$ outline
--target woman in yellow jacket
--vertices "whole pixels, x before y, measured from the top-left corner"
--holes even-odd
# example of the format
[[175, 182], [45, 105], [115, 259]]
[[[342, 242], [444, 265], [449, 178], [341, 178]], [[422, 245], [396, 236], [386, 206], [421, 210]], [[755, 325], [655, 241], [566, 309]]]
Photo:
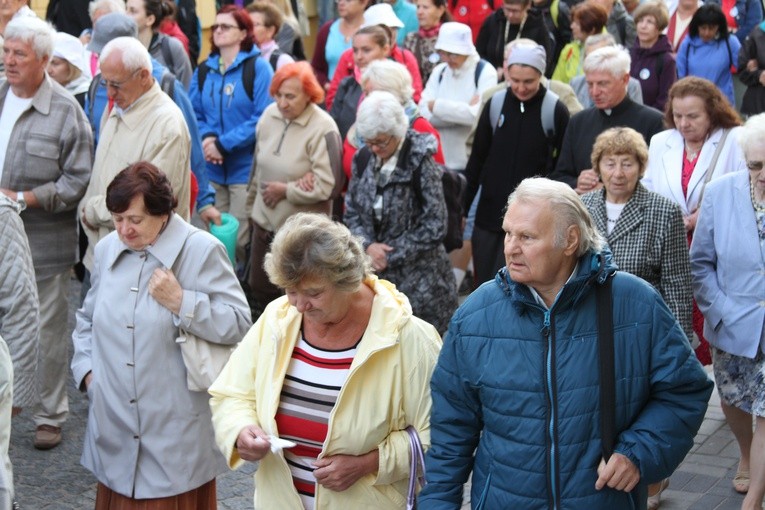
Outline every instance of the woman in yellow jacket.
[[573, 78], [583, 73], [584, 43], [588, 36], [602, 33], [609, 17], [604, 7], [591, 0], [575, 5], [571, 10], [571, 19], [572, 41], [563, 47], [551, 79], [567, 83]]
[[260, 461], [255, 477], [254, 508], [266, 510], [334, 509], [353, 508], [398, 509], [405, 508], [410, 461], [407, 426], [415, 426], [425, 447], [429, 446], [430, 379], [442, 341], [434, 327], [413, 316], [409, 302], [393, 285], [370, 274], [370, 264], [360, 241], [344, 226], [316, 213], [299, 213], [291, 217], [277, 233], [264, 265], [271, 281], [287, 294], [271, 303], [240, 344], [210, 391], [216, 440], [232, 469], [247, 461]]

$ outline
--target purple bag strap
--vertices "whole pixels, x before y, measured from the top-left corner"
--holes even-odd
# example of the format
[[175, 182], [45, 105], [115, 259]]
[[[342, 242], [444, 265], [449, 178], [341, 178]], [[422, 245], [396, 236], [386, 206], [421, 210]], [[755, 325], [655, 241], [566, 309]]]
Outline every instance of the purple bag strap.
[[[417, 485], [418, 481], [421, 487], [425, 487], [425, 472], [424, 451], [417, 431], [413, 426], [409, 426], [405, 429], [409, 437], [411, 454], [409, 482], [407, 501], [407, 510], [413, 510], [415, 507], [415, 500]], [[418, 477], [418, 471], [422, 473]]]

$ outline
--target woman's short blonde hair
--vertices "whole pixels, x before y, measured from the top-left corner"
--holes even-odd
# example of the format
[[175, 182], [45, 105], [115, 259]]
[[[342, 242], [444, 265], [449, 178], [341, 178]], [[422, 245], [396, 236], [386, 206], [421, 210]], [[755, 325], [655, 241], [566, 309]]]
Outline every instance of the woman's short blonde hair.
[[635, 24], [639, 23], [642, 18], [648, 16], [652, 16], [656, 22], [656, 27], [660, 33], [668, 26], [669, 20], [669, 15], [668, 10], [663, 1], [650, 0], [650, 1], [640, 4], [632, 14]]
[[604, 156], [611, 155], [627, 155], [632, 156], [637, 160], [639, 167], [639, 176], [642, 177], [646, 171], [648, 158], [648, 147], [642, 135], [633, 129], [626, 127], [611, 128], [603, 132], [596, 138], [591, 156], [592, 168], [600, 176], [599, 163]]
[[357, 290], [371, 269], [371, 263], [363, 247], [361, 239], [353, 235], [348, 228], [324, 215], [315, 213], [297, 213], [290, 217], [277, 232], [271, 245], [271, 251], [265, 257], [264, 268], [272, 284], [283, 289], [294, 288], [307, 278], [325, 281], [341, 291], [352, 292]]

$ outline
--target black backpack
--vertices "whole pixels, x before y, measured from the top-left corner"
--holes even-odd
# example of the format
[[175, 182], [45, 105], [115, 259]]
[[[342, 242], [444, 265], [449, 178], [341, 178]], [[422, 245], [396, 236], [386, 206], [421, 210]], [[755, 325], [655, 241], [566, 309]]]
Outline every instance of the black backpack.
[[[254, 92], [254, 83], [256, 75], [255, 68], [255, 63], [257, 56], [250, 56], [241, 63], [243, 67], [241, 77], [243, 87], [249, 99], [252, 100]], [[198, 89], [200, 93], [202, 92], [207, 75], [211, 69], [209, 67], [206, 62], [199, 65], [197, 72]]]
[[[462, 173], [450, 170], [440, 165], [442, 171], [441, 178], [445, 203], [447, 212], [447, 228], [443, 243], [447, 253], [463, 246], [463, 219], [464, 211], [463, 204], [467, 186], [466, 178]], [[357, 153], [354, 158], [356, 163], [356, 172], [353, 177], [361, 178], [372, 156], [371, 148], [364, 146]], [[422, 185], [422, 173], [421, 166], [417, 166], [412, 174], [412, 186], [419, 202], [423, 204]]]

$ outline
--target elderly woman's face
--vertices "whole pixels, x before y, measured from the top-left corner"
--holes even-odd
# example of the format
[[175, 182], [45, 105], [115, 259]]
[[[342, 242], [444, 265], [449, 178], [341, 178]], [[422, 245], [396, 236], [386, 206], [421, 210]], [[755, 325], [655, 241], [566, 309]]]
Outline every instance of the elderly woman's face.
[[658, 40], [660, 33], [656, 19], [653, 15], [645, 15], [637, 22], [636, 26], [637, 36], [640, 43], [644, 45], [653, 45]]
[[221, 13], [216, 16], [213, 32], [213, 39], [217, 48], [240, 47], [241, 43], [247, 36], [247, 31], [239, 28], [239, 26], [233, 15], [228, 13]]
[[140, 194], [133, 198], [127, 210], [121, 213], [112, 213], [112, 217], [115, 228], [121, 241], [132, 250], [142, 250], [154, 243], [166, 223], [168, 219], [168, 215], [157, 216], [151, 215], [146, 209], [143, 196]]
[[638, 161], [634, 155], [630, 154], [603, 154], [598, 165], [598, 170], [602, 181], [606, 191], [606, 198], [609, 202], [616, 203], [626, 203], [635, 191], [640, 175], [640, 166]]
[[296, 308], [305, 318], [313, 322], [325, 324], [335, 322], [343, 318], [350, 308], [350, 297], [354, 294], [340, 291], [332, 284], [322, 279], [316, 278], [305, 278], [295, 287], [284, 289], [290, 305]]
[[68, 61], [59, 57], [52, 57], [48, 65], [47, 70], [50, 77], [63, 86], [64, 86], [68, 83], [70, 74], [70, 65]]
[[381, 133], [374, 137], [364, 140], [365, 145], [367, 145], [373, 153], [377, 156], [384, 162], [388, 160], [395, 152], [399, 144], [400, 139], [392, 135]]
[[703, 143], [712, 127], [705, 103], [699, 96], [686, 96], [673, 99], [671, 104], [672, 108], [673, 119], [676, 129], [679, 131], [686, 143]]
[[747, 166], [749, 170], [751, 184], [754, 189], [756, 198], [759, 200], [765, 199], [765, 143], [758, 143], [747, 150], [746, 155]]
[[305, 92], [299, 79], [295, 77], [285, 79], [282, 83], [274, 97], [281, 115], [287, 120], [293, 120], [301, 115], [311, 101], [309, 97]]

